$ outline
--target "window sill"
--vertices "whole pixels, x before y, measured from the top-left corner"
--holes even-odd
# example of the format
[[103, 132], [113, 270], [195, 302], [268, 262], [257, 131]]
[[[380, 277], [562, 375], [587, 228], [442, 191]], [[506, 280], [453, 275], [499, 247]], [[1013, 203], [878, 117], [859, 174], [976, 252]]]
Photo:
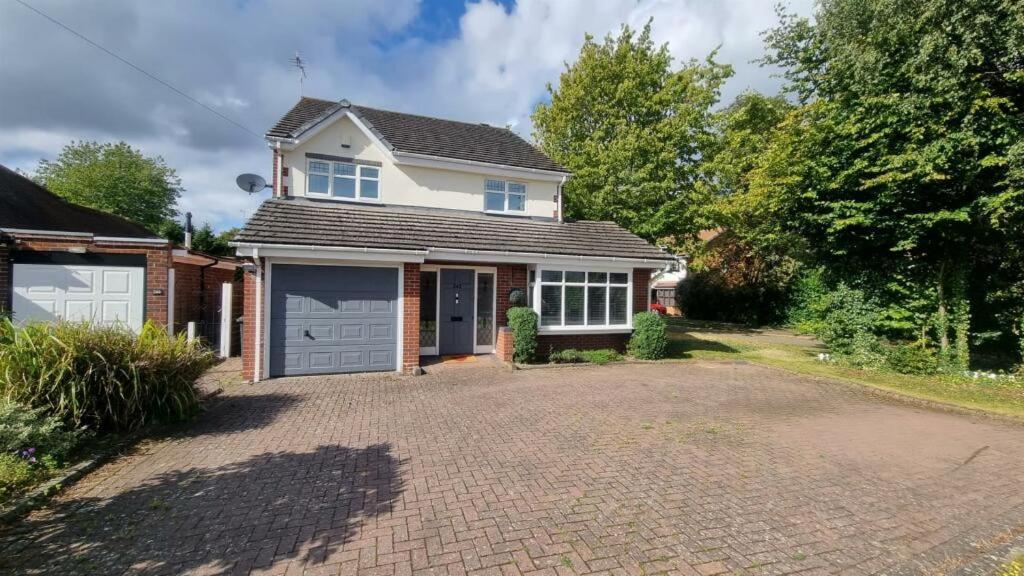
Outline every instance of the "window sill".
[[356, 198], [332, 196], [328, 194], [306, 193], [305, 198], [322, 199], [344, 202], [355, 202], [371, 204], [380, 204], [382, 203], [380, 198]]
[[528, 216], [527, 211], [509, 211], [487, 210], [483, 210], [483, 213], [488, 214], [500, 215], [513, 216]]
[[553, 335], [557, 334], [568, 335], [601, 334], [614, 334], [629, 333], [633, 331], [633, 328], [628, 326], [594, 326], [590, 327], [584, 326], [547, 326], [538, 328], [538, 335]]

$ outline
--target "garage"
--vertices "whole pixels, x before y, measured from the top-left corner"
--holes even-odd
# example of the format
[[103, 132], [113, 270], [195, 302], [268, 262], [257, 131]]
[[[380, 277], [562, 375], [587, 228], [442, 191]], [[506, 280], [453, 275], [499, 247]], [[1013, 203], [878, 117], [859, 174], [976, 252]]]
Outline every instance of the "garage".
[[270, 301], [269, 374], [273, 376], [381, 371], [393, 371], [397, 368], [398, 345], [398, 269], [394, 267], [376, 267], [273, 264], [270, 277]]
[[137, 332], [141, 329], [144, 320], [145, 268], [145, 257], [132, 255], [110, 255], [100, 258], [77, 257], [73, 254], [51, 253], [23, 253], [17, 255], [12, 267], [13, 317], [17, 322], [36, 321], [58, 321], [87, 322], [105, 325], [124, 325]]

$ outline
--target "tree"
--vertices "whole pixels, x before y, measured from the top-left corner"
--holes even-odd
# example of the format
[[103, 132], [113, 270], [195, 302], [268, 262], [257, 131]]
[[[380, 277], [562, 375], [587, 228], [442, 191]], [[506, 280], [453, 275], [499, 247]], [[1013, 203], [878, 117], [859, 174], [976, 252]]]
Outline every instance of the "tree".
[[226, 256], [234, 254], [234, 249], [229, 244], [237, 233], [239, 228], [232, 228], [216, 234], [209, 223], [205, 223], [193, 234], [192, 245], [193, 249], [215, 256]]
[[63, 148], [55, 161], [41, 160], [36, 173], [38, 180], [52, 192], [70, 201], [124, 217], [146, 227], [154, 232], [160, 230], [162, 224], [176, 216], [175, 204], [182, 191], [180, 180], [174, 169], [167, 166], [161, 157], [147, 157], [126, 143], [73, 142]]
[[[813, 21], [788, 15], [767, 37], [769, 54], [765, 61], [784, 67], [792, 91], [804, 105], [788, 122], [784, 133], [764, 156], [750, 187], [783, 202], [791, 218], [789, 224], [803, 236], [815, 259], [840, 276], [856, 279], [890, 305], [884, 321], [895, 334], [932, 333], [949, 359], [965, 365], [968, 327], [979, 300], [969, 301], [997, 271], [975, 259], [1021, 236], [1014, 228], [1023, 206], [1020, 173], [1024, 135], [1024, 27], [1024, 5], [1014, 0], [822, 0]], [[931, 313], [923, 314], [922, 301], [931, 301]]]
[[718, 102], [721, 84], [731, 75], [731, 67], [714, 63], [713, 54], [704, 62], [690, 61], [675, 71], [666, 46], [654, 48], [649, 22], [638, 35], [625, 25], [617, 37], [608, 36], [599, 44], [588, 34], [577, 61], [566, 67], [556, 89], [548, 85], [551, 102], [538, 105], [533, 114], [534, 135], [542, 150], [574, 173], [564, 188], [566, 215], [593, 220], [612, 220], [648, 240], [693, 235], [709, 223], [697, 183], [702, 155], [712, 139], [711, 126], [712, 107]]

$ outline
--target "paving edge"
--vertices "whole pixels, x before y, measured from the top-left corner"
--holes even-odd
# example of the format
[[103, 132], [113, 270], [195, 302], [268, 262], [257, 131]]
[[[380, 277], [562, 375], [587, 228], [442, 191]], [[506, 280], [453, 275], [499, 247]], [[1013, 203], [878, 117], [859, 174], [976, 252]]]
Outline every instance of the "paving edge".
[[[85, 476], [136, 444], [156, 429], [151, 427], [127, 435], [118, 442], [65, 469], [56, 477], [50, 479], [10, 504], [0, 509], [0, 525], [12, 523], [46, 504], [53, 497]], [[219, 388], [200, 396], [200, 406], [219, 396], [224, 390]]]

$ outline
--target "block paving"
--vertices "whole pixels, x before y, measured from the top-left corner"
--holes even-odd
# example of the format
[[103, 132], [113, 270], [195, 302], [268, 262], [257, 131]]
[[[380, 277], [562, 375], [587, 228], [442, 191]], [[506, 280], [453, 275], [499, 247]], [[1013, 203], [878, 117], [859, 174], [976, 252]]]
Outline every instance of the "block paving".
[[490, 366], [411, 377], [394, 374], [292, 378], [232, 387], [194, 423], [176, 428], [95, 471], [40, 510], [0, 531], [0, 572], [16, 574], [273, 574], [458, 575], [679, 574], [697, 576], [749, 574], [985, 574], [999, 563], [998, 553], [1024, 541], [1024, 425], [911, 406], [849, 386], [734, 361], [510, 370]]

